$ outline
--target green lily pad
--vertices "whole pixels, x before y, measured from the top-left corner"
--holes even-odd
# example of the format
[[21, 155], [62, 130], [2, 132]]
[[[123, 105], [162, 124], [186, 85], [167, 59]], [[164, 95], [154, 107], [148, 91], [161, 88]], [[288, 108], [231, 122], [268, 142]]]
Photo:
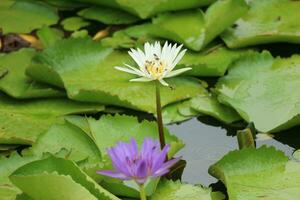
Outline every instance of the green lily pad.
[[137, 41], [129, 36], [128, 36], [123, 30], [114, 32], [111, 37], [106, 37], [101, 40], [101, 44], [106, 47], [111, 47], [117, 49], [125, 49], [132, 48], [137, 46]]
[[0, 200], [15, 200], [17, 195], [21, 193], [20, 189], [13, 185], [9, 179], [9, 175], [17, 169], [23, 165], [35, 160], [39, 159], [39, 157], [35, 156], [26, 156], [22, 157], [16, 153], [12, 153], [9, 158], [1, 157], [0, 158]]
[[204, 47], [228, 27], [235, 22], [238, 18], [242, 16], [247, 9], [247, 6], [244, 0], [224, 0], [222, 1], [218, 1], [209, 7], [205, 14], [200, 10], [189, 11], [185, 11], [173, 13], [166, 13], [159, 15], [153, 19], [153, 23], [155, 27], [153, 32], [150, 32], [150, 35], [163, 38], [172, 40], [183, 44], [190, 49], [198, 51]]
[[60, 158], [50, 157], [43, 160], [40, 160], [29, 163], [16, 170], [10, 177], [10, 179], [13, 183], [30, 197], [34, 199], [40, 199], [47, 200], [58, 199], [65, 200], [69, 199], [76, 200], [88, 199], [95, 200], [99, 199], [108, 200], [118, 200], [118, 198], [103, 188], [94, 181], [83, 172], [74, 162]]
[[150, 200], [175, 200], [179, 199], [184, 200], [192, 200], [190, 199], [197, 200], [222, 200], [226, 197], [220, 192], [212, 192], [210, 188], [206, 188], [189, 184], [181, 183], [178, 181], [174, 182], [172, 181], [166, 181], [166, 180], [160, 182], [156, 191], [151, 197]]
[[[165, 106], [162, 111], [163, 123], [165, 124], [169, 124], [186, 121], [187, 120], [193, 117], [191, 116], [185, 116], [179, 113], [178, 108], [183, 106], [185, 101], [183, 102], [179, 102]], [[187, 108], [190, 108], [190, 105], [187, 105]], [[189, 100], [185, 100], [188, 101], [189, 103]]]
[[[129, 80], [137, 76], [116, 70], [114, 67], [123, 65], [125, 63], [135, 65], [134, 61], [130, 57], [126, 52], [118, 51], [114, 51], [110, 48], [105, 48], [101, 46], [99, 42], [95, 42], [88, 38], [81, 39], [70, 39], [62, 41], [58, 44], [46, 49], [36, 57], [34, 64], [29, 67], [27, 71], [30, 76], [39, 81], [65, 88], [70, 99], [82, 101], [97, 102], [112, 105], [122, 106], [152, 113], [156, 112], [155, 93], [155, 82], [130, 82]], [[161, 86], [161, 92], [162, 106], [195, 96], [201, 91], [202, 87], [196, 79], [187, 77], [175, 77], [167, 80], [174, 89]]]
[[84, 18], [98, 21], [102, 23], [111, 25], [114, 24], [114, 25], [121, 24], [129, 24], [134, 23], [140, 20], [139, 18], [135, 16], [121, 10], [111, 8], [107, 7], [93, 6], [94, 7], [87, 8], [82, 10], [78, 12], [78, 15]]
[[131, 13], [140, 17], [144, 19], [154, 15], [160, 12], [175, 10], [180, 10], [192, 8], [196, 8], [200, 6], [210, 5], [209, 4], [215, 1], [216, 0], [185, 0], [184, 2], [180, 0], [154, 0], [156, 1], [150, 0], [133, 0], [129, 1], [125, 0], [78, 0], [81, 2], [87, 2], [95, 4], [108, 6], [111, 7], [118, 8]]
[[62, 124], [56, 124], [51, 127], [44, 133], [40, 135], [36, 142], [26, 153], [28, 154], [41, 155], [44, 153], [50, 153], [54, 155], [58, 153], [63, 149], [67, 150], [69, 152], [67, 155], [68, 159], [73, 161], [78, 162], [88, 159], [90, 163], [94, 163], [101, 162], [101, 153], [100, 151], [91, 138], [91, 137], [78, 127], [70, 123], [66, 122]]
[[299, 123], [299, 105], [300, 94], [296, 92], [300, 85], [300, 73], [299, 68], [300, 62], [300, 58], [297, 54], [287, 59], [279, 58], [274, 59], [268, 52], [264, 52], [261, 54], [255, 53], [244, 58], [236, 62], [230, 69], [228, 75], [221, 78], [217, 84], [216, 89], [219, 94], [218, 99], [222, 102], [231, 106], [248, 122], [254, 122], [256, 129], [262, 132], [274, 132], [291, 127]]
[[205, 90], [197, 96], [185, 101], [174, 104], [169, 105], [164, 108], [162, 113], [163, 115], [164, 123], [168, 124], [173, 123], [181, 122], [198, 116], [203, 116], [207, 115], [216, 118], [224, 123], [229, 124], [241, 120], [241, 117], [237, 113], [237, 112], [230, 107], [220, 103], [214, 95]]
[[80, 29], [89, 25], [90, 24], [89, 22], [84, 20], [83, 18], [79, 17], [71, 17], [64, 19], [61, 23], [62, 27], [63, 25], [64, 30], [69, 31], [76, 31]]
[[234, 200], [266, 199], [267, 200], [284, 200], [297, 199], [300, 194], [300, 166], [299, 162], [292, 161], [288, 161], [288, 158], [281, 152], [274, 149], [276, 148], [264, 146], [258, 149], [248, 148], [238, 151], [233, 151], [224, 156], [223, 158], [209, 168], [209, 172], [214, 176], [222, 181], [226, 185], [229, 199]]
[[300, 6], [299, 2], [295, 1], [283, 0], [269, 0], [267, 1], [249, 1], [250, 10], [240, 19], [236, 22], [234, 26], [226, 31], [222, 34], [222, 38], [225, 42], [230, 48], [238, 48], [253, 45], [268, 43], [281, 42], [300, 43], [300, 34], [299, 36], [300, 26], [296, 19], [299, 18], [299, 12]]
[[73, 0], [43, 0], [44, 2], [48, 2], [46, 3], [55, 7], [60, 10], [71, 10], [80, 8], [88, 6], [88, 4], [77, 2], [78, 1], [74, 2]]
[[207, 93], [206, 94], [200, 95], [191, 99], [191, 108], [196, 111], [202, 114], [203, 115], [208, 115], [213, 117], [227, 124], [228, 124], [241, 120], [241, 118], [237, 113], [237, 112], [230, 107], [227, 106], [220, 103], [214, 95]]
[[184, 44], [187, 48], [198, 51], [202, 49], [241, 16], [247, 9], [246, 3], [242, 0], [226, 0], [222, 1], [218, 1], [208, 8], [205, 15], [202, 10], [189, 10], [172, 13], [166, 13], [160, 14], [151, 21], [153, 22], [134, 26], [121, 31], [125, 33], [123, 34], [114, 35], [115, 39], [106, 40], [106, 44], [113, 44], [119, 41], [122, 47], [123, 42], [120, 40], [124, 35], [128, 35], [128, 39], [133, 38], [147, 39], [152, 38], [161, 38], [170, 40]]
[[82, 30], [74, 31], [71, 35], [72, 38], [83, 38], [88, 36], [88, 31], [84, 29]]
[[34, 200], [31, 198], [27, 195], [23, 193], [18, 195], [17, 196], [14, 200]]
[[104, 106], [98, 104], [86, 103], [75, 102], [67, 99], [52, 99], [25, 101], [21, 101], [13, 99], [1, 94], [0, 97], [0, 119], [1, 123], [0, 130], [0, 144], [31, 144], [35, 142], [38, 136], [49, 128], [53, 124], [56, 122], [62, 122], [63, 120], [62, 116], [70, 114], [85, 113], [94, 113], [99, 111], [104, 110]]
[[36, 82], [26, 75], [25, 72], [26, 68], [30, 65], [32, 57], [37, 53], [32, 49], [22, 49], [18, 51], [8, 54], [0, 54], [0, 69], [2, 73], [2, 77], [0, 79], [0, 90], [15, 98], [27, 98], [48, 97], [65, 96], [65, 92], [61, 90], [53, 88], [46, 84]]
[[45, 26], [43, 27], [37, 31], [37, 35], [43, 46], [44, 47], [48, 47], [54, 44], [63, 38], [64, 34], [63, 32], [57, 29], [48, 27], [49, 26]]
[[210, 45], [202, 51], [200, 52], [187, 51], [187, 52], [176, 68], [190, 67], [193, 69], [186, 72], [186, 75], [210, 77], [219, 76], [223, 76], [227, 70], [232, 64], [232, 63], [240, 58], [249, 54], [253, 51], [249, 50], [230, 50], [221, 45]]
[[51, 25], [57, 23], [58, 19], [59, 19], [56, 10], [39, 1], [31, 1], [17, 0], [19, 1], [11, 0], [2, 0], [0, 3], [0, 27], [4, 34], [9, 33], [27, 33], [39, 28], [40, 28], [44, 25]]

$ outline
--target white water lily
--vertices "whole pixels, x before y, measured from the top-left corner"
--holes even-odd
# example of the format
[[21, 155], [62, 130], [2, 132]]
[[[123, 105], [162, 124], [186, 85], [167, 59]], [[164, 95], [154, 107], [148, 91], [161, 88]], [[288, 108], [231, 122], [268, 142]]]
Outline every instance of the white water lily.
[[129, 81], [138, 81], [145, 82], [149, 81], [158, 80], [163, 86], [168, 86], [168, 83], [162, 79], [167, 78], [173, 77], [187, 71], [192, 68], [183, 68], [176, 70], [172, 71], [185, 54], [186, 49], [181, 51], [182, 45], [177, 47], [177, 44], [171, 45], [166, 42], [162, 48], [159, 42], [153, 43], [155, 44], [145, 43], [144, 48], [144, 52], [138, 48], [136, 49], [138, 50], [132, 49], [128, 52], [137, 64], [139, 68], [134, 67], [127, 64], [123, 64], [127, 67], [116, 66], [115, 68], [122, 71], [140, 76], [139, 78], [132, 79]]

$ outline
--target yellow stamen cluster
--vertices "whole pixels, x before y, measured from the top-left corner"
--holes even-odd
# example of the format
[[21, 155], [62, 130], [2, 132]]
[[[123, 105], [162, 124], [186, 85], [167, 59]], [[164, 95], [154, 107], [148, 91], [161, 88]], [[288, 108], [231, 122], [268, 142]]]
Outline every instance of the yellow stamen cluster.
[[149, 61], [149, 60], [146, 61], [145, 66], [146, 70], [152, 78], [157, 79], [158, 79], [162, 78], [164, 73], [166, 69], [166, 66], [164, 62], [160, 61], [158, 57], [155, 54], [154, 56], [154, 60]]

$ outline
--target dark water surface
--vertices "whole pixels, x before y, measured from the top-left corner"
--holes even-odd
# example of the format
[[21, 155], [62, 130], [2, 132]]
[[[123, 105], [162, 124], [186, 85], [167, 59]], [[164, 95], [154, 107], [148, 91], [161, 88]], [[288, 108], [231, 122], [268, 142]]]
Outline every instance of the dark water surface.
[[[208, 170], [209, 166], [217, 161], [230, 151], [238, 148], [236, 136], [227, 135], [228, 131], [220, 126], [213, 126], [205, 124], [195, 118], [190, 120], [177, 125], [178, 124], [169, 125], [168, 127], [171, 133], [175, 134], [176, 136], [184, 141], [185, 147], [176, 155], [181, 155], [187, 161], [187, 165], [184, 171], [182, 179], [185, 182], [196, 184], [201, 184], [207, 186], [218, 181], [216, 179], [208, 174]], [[276, 134], [277, 140], [273, 138], [259, 139], [257, 141], [257, 147], [264, 145], [273, 146], [280, 150], [284, 151], [287, 156], [291, 156], [296, 147], [293, 143], [294, 139], [290, 135], [296, 134], [300, 128], [298, 127], [282, 133]]]

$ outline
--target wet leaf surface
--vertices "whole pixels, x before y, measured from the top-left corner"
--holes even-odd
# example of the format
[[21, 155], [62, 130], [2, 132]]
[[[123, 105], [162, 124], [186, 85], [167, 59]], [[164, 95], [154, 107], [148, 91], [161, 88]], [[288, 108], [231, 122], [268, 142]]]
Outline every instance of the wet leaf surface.
[[25, 73], [26, 68], [31, 64], [31, 60], [36, 53], [36, 51], [32, 49], [23, 49], [16, 52], [13, 52], [9, 54], [0, 54], [0, 69], [2, 73], [0, 81], [0, 89], [4, 92], [13, 97], [23, 99], [27, 98], [50, 97], [56, 97], [65, 96], [65, 91], [61, 90], [42, 83], [38, 83], [30, 78]]
[[40, 28], [44, 25], [51, 25], [56, 23], [59, 20], [56, 10], [40, 2], [34, 1], [28, 1], [22, 0], [18, 1], [12, 0], [2, 0], [0, 3], [0, 26], [4, 34], [9, 33], [28, 33], [38, 28]]
[[289, 58], [273, 58], [268, 52], [264, 52], [261, 54], [257, 54], [250, 55], [244, 59], [239, 60], [235, 65], [231, 67], [228, 74], [220, 79], [217, 85], [218, 97], [220, 101], [231, 106], [248, 122], [254, 122], [255, 127], [262, 132], [274, 132], [291, 127], [299, 123], [298, 117], [299, 113], [299, 94], [295, 90], [300, 87], [299, 76], [299, 68], [300, 60], [298, 55], [295, 55]]
[[261, 198], [271, 200], [287, 200], [297, 198], [300, 193], [300, 184], [299, 180], [300, 164], [292, 160], [289, 161], [287, 157], [281, 152], [272, 147], [268, 147], [264, 146], [258, 149], [245, 149], [238, 151], [233, 151], [224, 156], [222, 159], [215, 164], [211, 166], [209, 170], [212, 175], [222, 180], [222, 182], [226, 185], [228, 193], [230, 199], [234, 200], [243, 199], [257, 199]]
[[88, 113], [94, 113], [99, 111], [104, 110], [104, 106], [97, 104], [75, 102], [67, 99], [46, 99], [26, 101], [21, 101], [13, 99], [1, 94], [0, 99], [0, 119], [1, 123], [0, 132], [0, 144], [31, 144], [35, 142], [38, 136], [49, 128], [53, 124], [57, 122], [61, 122], [63, 120], [61, 117], [69, 114]]
[[226, 31], [222, 34], [222, 38], [225, 42], [230, 48], [238, 48], [253, 45], [268, 43], [281, 42], [300, 43], [300, 39], [299, 35], [300, 27], [295, 18], [298, 18], [300, 6], [300, 1], [278, 0], [266, 0], [258, 1], [252, 0], [254, 1], [249, 1], [249, 5], [250, 9], [243, 17], [236, 22], [234, 26]]

